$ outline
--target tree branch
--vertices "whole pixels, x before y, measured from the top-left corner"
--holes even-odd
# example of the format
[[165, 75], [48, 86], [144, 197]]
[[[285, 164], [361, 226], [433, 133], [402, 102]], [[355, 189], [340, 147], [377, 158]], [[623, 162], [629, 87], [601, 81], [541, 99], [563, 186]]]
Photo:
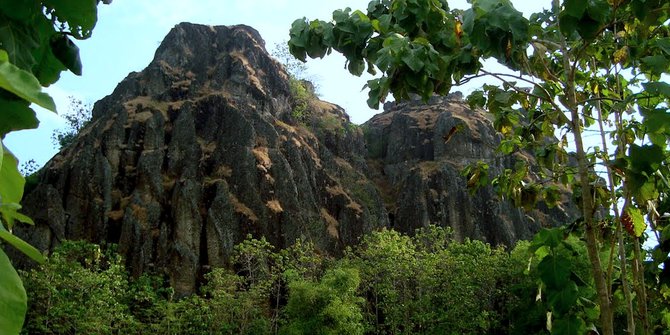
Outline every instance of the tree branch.
[[619, 99], [615, 98], [603, 97], [600, 96], [596, 98], [591, 98], [580, 101], [577, 101], [578, 106], [579, 105], [583, 105], [587, 103], [594, 102], [608, 101], [617, 102], [624, 102], [624, 100]]
[[538, 84], [530, 80], [517, 75], [508, 74], [502, 73], [493, 73], [482, 69], [480, 72], [493, 77], [507, 84], [518, 93], [524, 94], [524, 95], [536, 98], [540, 100], [545, 101], [549, 103], [554, 107], [556, 111], [561, 112], [562, 110], [552, 99], [548, 99], [526, 91], [517, 87], [516, 85], [512, 85], [512, 83], [502, 77], [508, 77], [516, 79], [533, 85], [540, 88], [549, 97], [551, 96], [547, 90]]

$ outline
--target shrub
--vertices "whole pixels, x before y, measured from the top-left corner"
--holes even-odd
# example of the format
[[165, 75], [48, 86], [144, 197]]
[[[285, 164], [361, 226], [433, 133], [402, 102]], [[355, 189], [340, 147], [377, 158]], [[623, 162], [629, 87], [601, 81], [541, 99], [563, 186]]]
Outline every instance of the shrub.
[[290, 90], [293, 100], [293, 109], [291, 114], [293, 118], [300, 122], [303, 122], [307, 120], [310, 105], [310, 101], [314, 99], [314, 95], [306, 88], [304, 82], [292, 76], [289, 79]]
[[60, 150], [65, 148], [72, 144], [82, 129], [90, 123], [92, 115], [92, 106], [83, 102], [75, 97], [71, 96], [70, 95], [69, 112], [62, 115], [66, 122], [66, 128], [64, 129], [55, 130], [52, 134], [52, 139], [54, 146]]
[[324, 334], [338, 334], [349, 335], [364, 334], [363, 318], [360, 306], [364, 300], [355, 294], [360, 282], [360, 278], [357, 269], [337, 267], [327, 271], [319, 283], [289, 274], [289, 293], [288, 300], [285, 310], [287, 323], [280, 329], [280, 334], [292, 335], [309, 334], [319, 335]]
[[224, 269], [216, 269], [206, 275], [207, 283], [202, 289], [201, 295], [194, 295], [174, 303], [168, 304], [165, 318], [161, 320], [155, 331], [160, 334], [267, 334], [271, 333], [271, 322], [268, 316], [268, 303], [264, 292], [257, 287], [242, 289], [244, 278]]
[[514, 299], [510, 298], [508, 291], [515, 283], [513, 278], [522, 275], [524, 263], [511, 262], [509, 254], [501, 248], [492, 248], [483, 242], [466, 240], [463, 244], [452, 240], [450, 230], [437, 227], [431, 227], [419, 231], [412, 238], [391, 230], [374, 232], [364, 237], [361, 244], [348, 252], [346, 263], [359, 269], [361, 274], [361, 287], [367, 299], [365, 310], [371, 333], [382, 334], [390, 333], [401, 334], [423, 333], [428, 334], [474, 334], [506, 332], [508, 325], [504, 324]]
[[74, 242], [66, 241], [57, 248], [45, 264], [36, 269], [22, 273], [27, 290], [29, 307], [23, 332], [29, 334], [116, 334], [121, 329], [131, 327], [134, 321], [125, 302], [129, 286], [127, 276], [120, 257], [111, 249], [104, 254], [98, 245], [82, 242]]

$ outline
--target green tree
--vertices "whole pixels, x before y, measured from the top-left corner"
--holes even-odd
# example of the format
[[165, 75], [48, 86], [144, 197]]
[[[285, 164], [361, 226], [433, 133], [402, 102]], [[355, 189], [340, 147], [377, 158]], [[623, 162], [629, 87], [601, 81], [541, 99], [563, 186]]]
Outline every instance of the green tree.
[[[512, 312], [520, 311], [519, 297], [532, 296], [535, 287], [527, 285], [534, 280], [523, 273], [527, 265], [527, 258], [512, 258], [509, 253], [499, 248], [495, 249], [480, 241], [467, 240], [461, 243], [453, 240], [449, 229], [431, 226], [420, 230], [412, 238], [391, 230], [374, 232], [363, 237], [361, 243], [348, 252], [344, 260], [347, 265], [359, 270], [361, 278], [361, 292], [367, 299], [364, 310], [370, 333], [381, 334], [488, 334], [509, 333], [513, 325], [528, 316], [513, 318]], [[530, 327], [524, 326], [518, 333], [528, 334]]]
[[[30, 105], [35, 104], [52, 111], [56, 110], [53, 100], [40, 89], [57, 81], [62, 71], [69, 70], [76, 74], [81, 74], [81, 64], [78, 49], [71, 39], [84, 39], [89, 38], [97, 20], [97, 10], [98, 0], [75, 1], [67, 0], [27, 0], [18, 2], [3, 0], [0, 4], [0, 108], [2, 112], [0, 119], [0, 138], [4, 139], [5, 135], [12, 131], [37, 127], [38, 121]], [[19, 213], [25, 180], [18, 171], [16, 157], [0, 142], [0, 237], [4, 242], [17, 248], [35, 260], [40, 262], [44, 259], [37, 250], [19, 239], [11, 233], [13, 225], [16, 220], [26, 223], [33, 223], [30, 219]], [[13, 334], [18, 333], [23, 323], [26, 307], [25, 292], [18, 276], [4, 252], [0, 249], [0, 330], [4, 333]], [[104, 0], [105, 4], [112, 0]]]
[[[367, 11], [335, 10], [332, 21], [297, 19], [291, 27], [289, 46], [291, 53], [299, 59], [322, 57], [334, 49], [347, 57], [347, 68], [355, 76], [366, 70], [381, 77], [368, 81], [370, 107], [376, 107], [391, 92], [397, 100], [408, 98], [411, 92], [427, 99], [434, 94], [447, 94], [451, 88], [478, 77], [487, 77], [499, 82], [500, 86], [486, 85], [468, 98], [472, 105], [486, 108], [493, 114], [495, 127], [503, 136], [500, 151], [513, 157], [520, 151], [533, 152], [540, 167], [531, 169], [525, 160], [517, 159], [516, 167], [490, 178], [500, 194], [527, 208], [542, 200], [552, 207], [561, 199], [556, 183], [561, 183], [572, 190], [582, 214], [577, 226], [585, 243], [599, 308], [599, 325], [603, 334], [614, 334], [614, 271], [618, 266], [627, 313], [627, 332], [648, 333], [650, 329], [644, 280], [643, 257], [640, 244], [646, 224], [658, 222], [656, 206], [665, 201], [668, 171], [668, 139], [670, 135], [670, 115], [667, 111], [670, 94], [670, 85], [660, 79], [670, 69], [670, 34], [667, 21], [670, 17], [670, 3], [662, 0], [630, 0], [550, 1], [548, 10], [525, 17], [507, 0], [470, 0], [471, 8], [464, 11], [450, 9], [446, 0], [374, 0], [369, 3]], [[603, 140], [599, 146], [586, 146], [583, 132], [590, 126], [594, 127]], [[480, 164], [469, 170], [468, 176], [474, 186], [488, 173], [486, 164]], [[512, 72], [498, 73], [482, 68], [484, 58], [494, 58]], [[568, 135], [574, 143], [576, 166], [567, 163]], [[606, 183], [600, 182], [594, 167], [598, 163], [606, 169]], [[575, 317], [563, 320], [571, 325], [579, 325], [585, 321]], [[576, 327], [560, 327], [576, 334]], [[613, 139], [613, 145], [607, 142], [607, 134]], [[609, 213], [607, 218], [599, 216], [603, 211]]]
[[[405, 333], [414, 329], [411, 318], [412, 314], [406, 312], [410, 309], [409, 305], [415, 303], [416, 276], [424, 271], [418, 269], [416, 250], [411, 238], [392, 230], [384, 230], [379, 232], [374, 232], [364, 237], [360, 245], [349, 252], [347, 256], [352, 266], [359, 269], [361, 278], [361, 288], [369, 298], [365, 307], [368, 324], [371, 324], [377, 333]], [[433, 268], [427, 268], [427, 272]]]
[[39, 170], [39, 167], [37, 163], [33, 158], [21, 163], [20, 171], [21, 175], [25, 177], [24, 178], [28, 177]]
[[280, 43], [276, 43], [270, 53], [273, 57], [277, 59], [284, 67], [289, 74], [289, 75], [298, 80], [307, 80], [307, 74], [308, 68], [305, 63], [298, 60], [292, 56], [289, 50], [287, 41], [284, 41]]
[[158, 324], [154, 328], [154, 333], [163, 334], [266, 334], [271, 333], [271, 320], [267, 313], [269, 309], [267, 295], [256, 287], [244, 287], [245, 278], [237, 275], [226, 269], [215, 269], [205, 276], [206, 283], [203, 287], [200, 295], [194, 295], [175, 302], [169, 302], [164, 310], [165, 315], [159, 315], [159, 320], [150, 320]]
[[357, 269], [336, 267], [327, 271], [318, 283], [289, 274], [289, 291], [287, 304], [285, 310], [286, 324], [280, 328], [280, 334], [294, 335], [305, 334], [363, 334], [363, 317], [361, 311], [362, 298], [356, 296], [356, 291], [360, 282], [360, 278]]
[[565, 235], [565, 230], [561, 228], [545, 229], [536, 235], [528, 250], [533, 252], [534, 259], [531, 268], [532, 274], [540, 283], [538, 298], [542, 299], [544, 309], [551, 314], [552, 326], [550, 330], [557, 334], [584, 334], [587, 328], [597, 321], [598, 313], [598, 305], [592, 302], [596, 299], [596, 293], [589, 279], [590, 272], [584, 246], [575, 235]]
[[70, 95], [69, 100], [69, 110], [61, 116], [66, 120], [66, 128], [54, 130], [52, 137], [53, 144], [60, 150], [68, 146], [74, 142], [74, 140], [81, 130], [90, 122], [92, 115], [92, 107], [90, 104], [86, 104], [80, 100]]
[[289, 51], [288, 44], [285, 42], [275, 44], [271, 52], [272, 56], [276, 58], [284, 67], [288, 73], [289, 77], [289, 86], [292, 99], [292, 117], [299, 122], [305, 122], [308, 118], [312, 103], [316, 97], [316, 93], [317, 89], [307, 73], [308, 69], [307, 65], [293, 57]]
[[129, 287], [127, 275], [120, 256], [111, 248], [104, 251], [97, 245], [84, 242], [76, 242], [66, 241], [56, 249], [45, 264], [22, 274], [28, 292], [29, 302], [26, 326], [23, 330], [25, 334], [115, 334], [122, 329], [127, 329], [135, 322], [127, 306], [127, 294]]

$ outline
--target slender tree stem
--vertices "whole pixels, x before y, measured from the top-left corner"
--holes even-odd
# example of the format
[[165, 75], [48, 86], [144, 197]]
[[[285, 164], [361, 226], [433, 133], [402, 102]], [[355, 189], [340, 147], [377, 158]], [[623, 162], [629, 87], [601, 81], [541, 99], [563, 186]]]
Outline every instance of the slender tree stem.
[[634, 246], [633, 272], [636, 281], [635, 286], [635, 290], [638, 297], [637, 303], [642, 325], [644, 329], [644, 334], [650, 334], [647, 304], [646, 289], [644, 279], [644, 268], [641, 259], [641, 248], [639, 238], [635, 238], [634, 242]]
[[[595, 283], [600, 305], [600, 318], [603, 335], [613, 335], [613, 316], [611, 302], [606, 278], [602, 268], [599, 252], [598, 233], [598, 229], [593, 221], [593, 216], [595, 207], [592, 195], [592, 189], [588, 179], [589, 175], [589, 170], [582, 136], [581, 121], [576, 103], [576, 97], [574, 77], [574, 72], [570, 63], [570, 55], [569, 50], [565, 36], [559, 33], [561, 42], [561, 50], [563, 54], [564, 72], [566, 76], [564, 84], [568, 107], [571, 115], [571, 120], [576, 149], [578, 165], [578, 171], [582, 193], [582, 209], [585, 228], [585, 233], [587, 250], [593, 273]], [[556, 20], [558, 20], [560, 9], [560, 0], [553, 0], [553, 9]]]
[[[649, 321], [647, 307], [646, 287], [645, 286], [644, 273], [640, 248], [639, 238], [635, 238], [633, 249], [634, 251], [632, 267], [633, 275], [633, 286], [636, 292], [637, 303], [639, 315], [643, 329], [643, 334], [649, 334]], [[618, 129], [623, 129], [623, 125], [621, 112], [615, 111], [617, 126]], [[623, 92], [619, 70], [616, 66], [616, 80], [618, 91]], [[623, 152], [626, 144], [620, 141], [620, 152]], [[624, 181], [624, 194], [628, 194], [627, 189], [627, 183]], [[616, 32], [616, 25], [615, 27], [615, 34]]]
[[[603, 160], [605, 164], [608, 178], [611, 201], [612, 201], [616, 226], [616, 234], [621, 271], [621, 278], [624, 296], [626, 301], [627, 319], [627, 332], [630, 334], [635, 334], [635, 323], [632, 299], [630, 288], [627, 278], [627, 270], [626, 255], [624, 245], [624, 241], [623, 232], [618, 205], [612, 169], [609, 165], [609, 153], [606, 139], [600, 100], [595, 100], [602, 146], [605, 153]], [[609, 263], [607, 278], [609, 279], [607, 288], [611, 288], [612, 268], [613, 263], [611, 255]], [[620, 140], [618, 150], [622, 152], [624, 144]], [[594, 60], [592, 66], [594, 70], [596, 69]], [[614, 251], [614, 244], [611, 249]], [[610, 290], [610, 295], [613, 293]]]

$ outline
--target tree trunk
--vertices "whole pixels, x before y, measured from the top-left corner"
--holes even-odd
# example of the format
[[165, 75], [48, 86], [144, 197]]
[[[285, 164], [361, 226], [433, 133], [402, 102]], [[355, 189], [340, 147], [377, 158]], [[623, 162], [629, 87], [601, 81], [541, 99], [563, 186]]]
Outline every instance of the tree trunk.
[[[581, 125], [581, 120], [577, 106], [574, 72], [570, 63], [570, 52], [565, 38], [561, 33], [561, 51], [563, 55], [563, 69], [565, 77], [564, 87], [567, 100], [567, 107], [570, 112], [572, 130], [575, 142], [578, 165], [578, 174], [582, 196], [582, 211], [585, 228], [586, 245], [600, 305], [600, 318], [603, 335], [614, 335], [613, 326], [613, 312], [606, 277], [601, 265], [598, 238], [598, 228], [593, 221], [593, 215], [595, 211], [595, 204], [592, 195], [592, 188], [589, 182], [589, 167], [584, 148]], [[556, 21], [558, 21], [561, 5], [559, 0], [553, 0], [552, 7]]]
[[640, 317], [642, 326], [644, 330], [644, 334], [650, 334], [647, 305], [646, 288], [644, 278], [644, 268], [642, 263], [641, 248], [639, 239], [637, 237], [634, 242], [634, 249], [633, 272], [635, 285], [634, 285], [637, 297], [638, 310]]
[[577, 154], [579, 177], [582, 194], [582, 211], [585, 228], [586, 245], [595, 283], [600, 305], [600, 318], [603, 335], [613, 335], [613, 314], [607, 282], [601, 263], [599, 251], [598, 234], [598, 228], [593, 220], [593, 215], [595, 211], [595, 206], [592, 195], [592, 189], [588, 178], [589, 170], [588, 163], [584, 149], [579, 114], [575, 108], [571, 114]]
[[572, 105], [571, 112], [572, 126], [577, 154], [579, 181], [580, 181], [582, 197], [582, 211], [585, 228], [586, 245], [595, 283], [600, 305], [600, 318], [603, 335], [613, 335], [613, 312], [606, 278], [600, 260], [598, 237], [599, 230], [593, 219], [593, 215], [595, 211], [595, 205], [592, 193], [592, 188], [589, 182], [589, 170], [588, 161], [585, 154], [579, 113], [574, 104], [575, 100], [574, 82], [569, 77], [567, 88], [568, 99]]
[[[615, 190], [614, 180], [612, 168], [609, 164], [609, 152], [606, 138], [606, 134], [603, 123], [603, 119], [600, 101], [596, 102], [598, 116], [598, 120], [601, 142], [605, 153], [603, 160], [607, 168], [607, 173], [610, 191], [610, 195], [614, 212], [614, 216], [616, 225], [616, 242], [612, 242], [614, 251], [614, 245], [617, 246], [620, 265], [622, 287], [626, 304], [627, 324], [627, 332], [630, 334], [636, 334], [635, 316], [633, 306], [633, 301], [628, 280], [626, 255], [624, 242], [623, 229], [621, 221], [621, 213], [618, 207], [617, 198]], [[607, 274], [609, 294], [611, 297], [612, 263], [612, 259], [610, 259], [609, 269]], [[625, 144], [619, 140], [618, 151], [623, 153]], [[618, 121], [619, 113], [615, 111], [615, 117]], [[597, 69], [593, 60], [593, 70]]]

